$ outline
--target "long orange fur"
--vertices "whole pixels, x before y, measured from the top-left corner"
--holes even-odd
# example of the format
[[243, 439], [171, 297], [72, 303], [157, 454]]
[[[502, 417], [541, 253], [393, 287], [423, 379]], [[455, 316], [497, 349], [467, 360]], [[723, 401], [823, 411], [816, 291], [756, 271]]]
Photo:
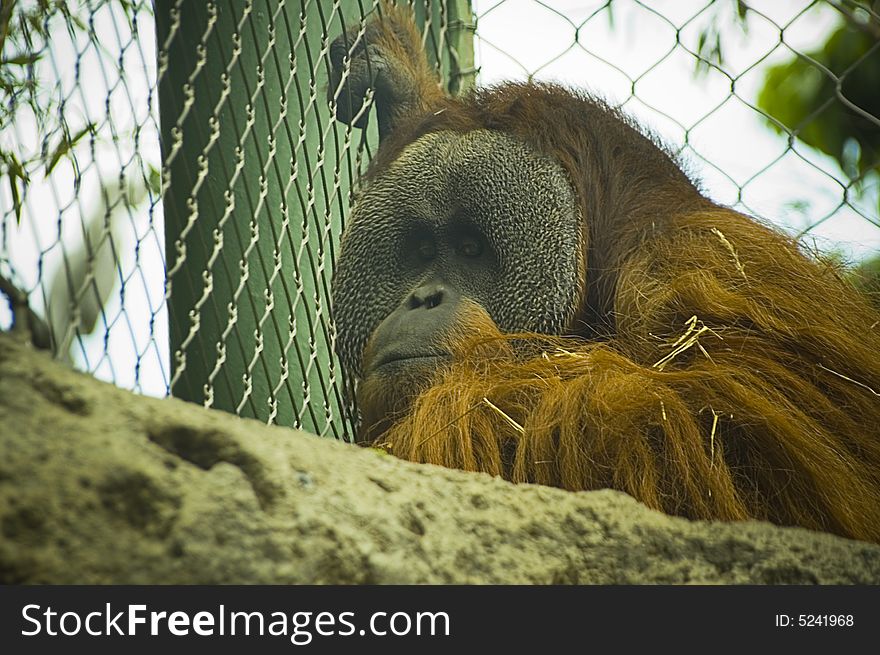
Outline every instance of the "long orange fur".
[[[590, 248], [590, 289], [585, 289], [580, 326], [597, 314], [610, 325], [607, 332], [562, 338], [537, 335], [501, 335], [483, 310], [468, 304], [447, 344], [455, 357], [374, 442], [402, 458], [575, 490], [610, 488], [624, 491], [654, 509], [695, 519], [763, 519], [880, 542], [880, 315], [829, 266], [801, 251], [791, 240], [732, 210], [715, 205], [698, 194], [658, 147], [642, 145], [625, 118], [588, 98], [554, 86], [523, 84], [484, 90], [463, 101], [436, 97], [436, 82], [424, 76], [431, 111], [415, 117], [383, 144], [369, 175], [379, 175], [407, 143], [432, 130], [500, 129], [520, 137], [561, 162], [583, 202], [585, 242]], [[618, 144], [642, 150], [620, 169]], [[382, 401], [361, 396], [362, 408]], [[619, 216], [610, 216], [609, 206], [620, 207]]]

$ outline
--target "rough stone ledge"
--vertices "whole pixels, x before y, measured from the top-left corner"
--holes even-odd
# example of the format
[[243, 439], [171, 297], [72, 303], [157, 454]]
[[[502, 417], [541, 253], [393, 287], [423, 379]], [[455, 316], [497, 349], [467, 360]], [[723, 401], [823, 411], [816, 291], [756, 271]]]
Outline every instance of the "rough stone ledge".
[[406, 463], [371, 451], [172, 400], [140, 397], [74, 372], [4, 335], [0, 339], [0, 583], [822, 583], [880, 583], [880, 547], [817, 533], [754, 522], [733, 524], [688, 521], [661, 515], [614, 491], [572, 493], [529, 485], [517, 486], [486, 476]]

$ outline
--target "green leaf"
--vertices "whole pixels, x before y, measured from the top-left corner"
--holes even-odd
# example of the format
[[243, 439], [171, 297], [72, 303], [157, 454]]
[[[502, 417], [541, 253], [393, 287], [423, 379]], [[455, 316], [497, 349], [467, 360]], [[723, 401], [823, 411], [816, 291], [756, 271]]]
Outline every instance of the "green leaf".
[[9, 182], [13, 203], [13, 205], [16, 217], [16, 223], [20, 225], [21, 221], [22, 205], [15, 177], [10, 175], [9, 178]]
[[15, 212], [17, 224], [20, 224], [23, 204], [19, 187], [19, 181], [26, 182], [29, 180], [28, 174], [17, 158], [13, 153], [0, 153], [0, 158], [6, 166], [10, 190], [13, 202], [13, 207]]
[[150, 192], [156, 195], [161, 195], [161, 171], [151, 164], [148, 167], [148, 188]]
[[64, 137], [61, 142], [52, 154], [46, 166], [45, 176], [49, 176], [63, 155], [65, 155], [87, 134], [95, 134], [95, 123], [90, 123], [76, 134], [73, 138]]
[[22, 53], [6, 59], [3, 59], [0, 65], [17, 65], [21, 66], [34, 64], [41, 59], [43, 53]]
[[[876, 40], [848, 24], [838, 26], [817, 48], [768, 69], [757, 102], [758, 106], [784, 126], [769, 122], [774, 130], [794, 134], [804, 143], [836, 159], [847, 176], [854, 180], [876, 171], [880, 160], [880, 126], [839, 99], [838, 94], [870, 116], [880, 116], [880, 97], [876, 90], [880, 85], [880, 53], [876, 49]], [[831, 71], [830, 75], [814, 64], [812, 60]], [[840, 91], [834, 76], [840, 76]], [[858, 194], [861, 190], [857, 185], [854, 189]]]

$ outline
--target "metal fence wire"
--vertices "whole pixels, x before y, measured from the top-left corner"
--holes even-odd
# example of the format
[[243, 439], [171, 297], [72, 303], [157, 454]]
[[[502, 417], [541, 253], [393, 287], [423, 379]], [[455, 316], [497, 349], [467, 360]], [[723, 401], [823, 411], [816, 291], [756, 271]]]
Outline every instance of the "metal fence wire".
[[[152, 395], [173, 395], [236, 413], [339, 438], [351, 438], [353, 417], [334, 352], [330, 298], [333, 263], [349, 204], [377, 143], [375, 120], [364, 131], [335, 123], [327, 97], [329, 44], [352, 27], [360, 36], [378, 1], [284, 0], [2, 0], [0, 12], [0, 281], [19, 324], [30, 323], [34, 340], [81, 369], [125, 388]], [[747, 3], [730, 0], [671, 2], [541, 2], [534, 0], [412, 1], [427, 52], [452, 94], [509, 77], [550, 79], [593, 90], [634, 114], [682, 153], [713, 198], [765, 219], [846, 258], [859, 260], [880, 253], [880, 19], [876, 2], [838, 0]], [[13, 311], [0, 308], [0, 328], [12, 328]]]

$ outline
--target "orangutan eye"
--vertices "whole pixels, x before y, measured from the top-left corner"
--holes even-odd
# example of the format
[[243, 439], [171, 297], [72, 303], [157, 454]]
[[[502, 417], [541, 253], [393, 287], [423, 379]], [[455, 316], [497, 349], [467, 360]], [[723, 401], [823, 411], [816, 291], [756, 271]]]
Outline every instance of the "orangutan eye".
[[416, 252], [422, 261], [431, 261], [436, 257], [437, 253], [436, 247], [432, 240], [424, 239], [420, 239], [416, 246]]
[[479, 257], [483, 251], [482, 244], [478, 238], [467, 236], [469, 237], [463, 237], [459, 242], [456, 249], [459, 254], [465, 257], [472, 258]]

